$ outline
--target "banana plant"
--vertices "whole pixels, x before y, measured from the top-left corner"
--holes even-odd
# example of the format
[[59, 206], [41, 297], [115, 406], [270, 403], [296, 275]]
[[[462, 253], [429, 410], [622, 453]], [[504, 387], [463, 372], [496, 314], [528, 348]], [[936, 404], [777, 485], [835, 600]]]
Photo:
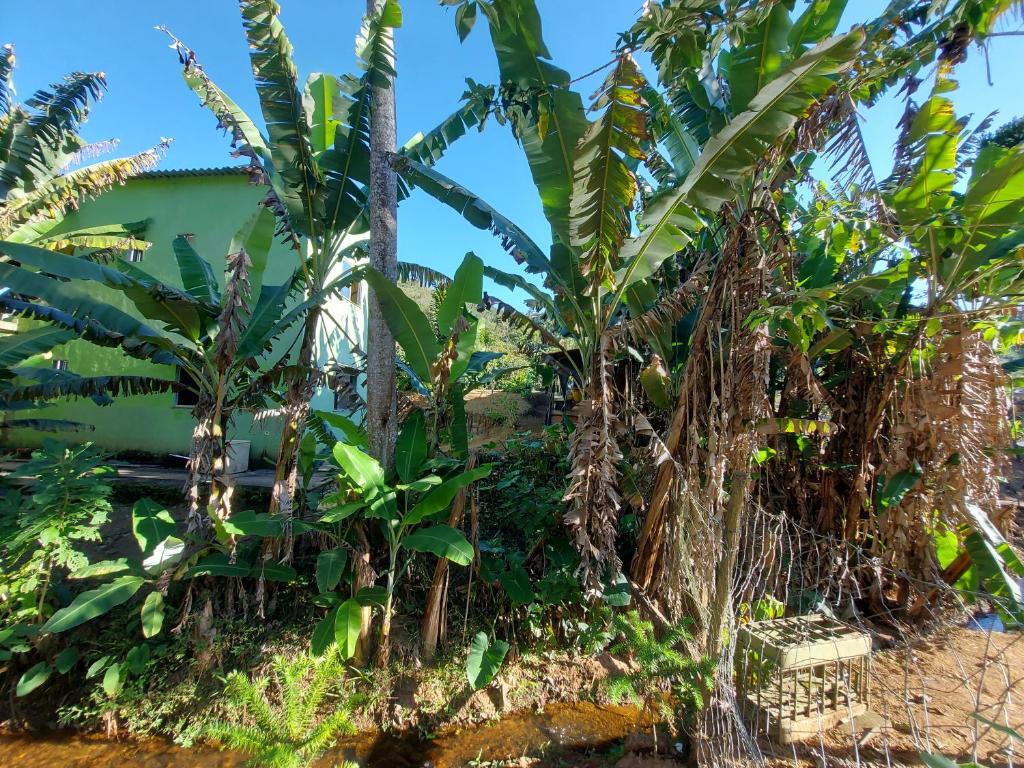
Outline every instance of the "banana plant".
[[99, 406], [111, 405], [113, 397], [166, 392], [173, 388], [173, 382], [151, 377], [124, 375], [82, 376], [68, 370], [57, 370], [45, 365], [47, 355], [56, 347], [74, 339], [76, 334], [67, 329], [44, 325], [19, 331], [0, 338], [0, 430], [23, 428], [51, 432], [91, 429], [92, 425], [65, 420], [33, 416], [21, 417], [23, 411], [37, 411], [52, 405], [53, 400], [69, 397], [88, 397]]
[[[404, 355], [398, 364], [417, 393], [426, 399], [425, 413], [429, 419], [428, 430], [431, 457], [436, 453], [444, 436], [448, 436], [447, 447], [450, 455], [467, 458], [468, 447], [463, 396], [478, 383], [488, 364], [498, 358], [500, 354], [477, 349], [478, 319], [465, 309], [467, 305], [479, 305], [483, 300], [483, 279], [485, 268], [481, 259], [473, 253], [468, 253], [452, 279], [446, 283], [436, 315], [436, 327], [413, 300], [376, 270], [366, 269], [362, 276], [376, 292], [386, 321]], [[502, 368], [485, 374], [487, 381], [502, 374]]]
[[[357, 40], [358, 73], [338, 77], [316, 73], [300, 88], [291, 46], [280, 19], [276, 0], [242, 0], [240, 8], [264, 123], [265, 131], [210, 79], [192, 50], [172, 35], [186, 82], [229, 134], [238, 154], [248, 158], [253, 175], [269, 186], [266, 203], [277, 214], [279, 226], [301, 257], [300, 286], [309, 300], [320, 295], [336, 270], [350, 240], [366, 231], [370, 158], [369, 123], [374, 89], [388, 84], [394, 73], [394, 54], [388, 32], [402, 24], [402, 12], [398, 0], [388, 0], [365, 18]], [[314, 351], [321, 310], [318, 300], [307, 304], [295, 363], [310, 374], [295, 377], [288, 387], [286, 412], [291, 414], [284, 426], [277, 461], [272, 510], [290, 517], [296, 485], [295, 456], [301, 443], [308, 403], [314, 386]], [[484, 119], [492, 93], [471, 82], [463, 105], [430, 132], [413, 136], [401, 150], [401, 154], [430, 166], [442, 157], [450, 144]]]
[[167, 145], [165, 140], [155, 148], [132, 156], [79, 165], [82, 160], [109, 150], [115, 142], [89, 145], [78, 132], [87, 117], [90, 103], [98, 100], [107, 86], [103, 73], [73, 72], [48, 90], [38, 90], [23, 105], [14, 101], [13, 75], [15, 66], [15, 51], [13, 45], [5, 45], [0, 51], [0, 239], [37, 245], [55, 250], [65, 250], [75, 247], [103, 250], [143, 249], [149, 246], [140, 236], [141, 224], [122, 223], [72, 230], [62, 226], [65, 214], [76, 209], [80, 199], [93, 197], [139, 173], [154, 166]]
[[[692, 67], [679, 77], [691, 83], [689, 116], [701, 115], [702, 132], [664, 108], [649, 122], [645, 112], [659, 97], [624, 47], [594, 100], [590, 122], [581, 97], [572, 90], [569, 74], [553, 65], [543, 39], [539, 16], [532, 0], [489, 0], [474, 3], [487, 19], [501, 77], [500, 100], [503, 114], [523, 148], [550, 227], [551, 248], [546, 252], [524, 231], [466, 188], [408, 158], [395, 158], [394, 165], [405, 180], [458, 211], [471, 225], [496, 232], [508, 252], [530, 273], [543, 275], [544, 289], [519, 276], [488, 268], [485, 274], [506, 287], [524, 290], [538, 309], [578, 348], [581, 361], [573, 372], [584, 394], [580, 418], [573, 440], [567, 521], [581, 552], [589, 586], [596, 590], [608, 572], [618, 568], [614, 533], [620, 500], [617, 488], [621, 452], [616, 436], [620, 429], [619, 405], [611, 372], [612, 362], [660, 321], [678, 319], [674, 310], [689, 310], [703, 282], [697, 280], [680, 287], [670, 313], [650, 303], [652, 282], [674, 269], [673, 257], [684, 251], [719, 209], [741, 197], [761, 163], [851, 66], [865, 38], [861, 30], [829, 38], [826, 24], [798, 38], [800, 46], [757, 76], [731, 120], [720, 75], [709, 71], [698, 77], [705, 50], [717, 56], [714, 46], [732, 30], [707, 30], [702, 10], [652, 7], [678, 18], [666, 24], [687, 23], [700, 52], [695, 61], [680, 44], [681, 63], [662, 62], [664, 71]], [[642, 188], [639, 164], [645, 161], [661, 170], [662, 187], [654, 191]], [[733, 22], [733, 14], [716, 16], [709, 7], [707, 19], [728, 18], [737, 31], [760, 30], [762, 15]], [[642, 196], [643, 208], [635, 218], [630, 209]], [[778, 31], [760, 35], [778, 43]], [[669, 160], [661, 156], [659, 144], [668, 147]], [[757, 45], [757, 35], [751, 31], [749, 45]], [[753, 62], [757, 51], [744, 48]]]
[[[173, 242], [182, 287], [169, 286], [121, 259], [112, 266], [72, 257], [21, 243], [0, 242], [0, 252], [19, 264], [0, 263], [0, 278], [19, 298], [0, 297], [0, 304], [11, 310], [49, 323], [95, 344], [117, 347], [134, 357], [162, 365], [175, 365], [188, 374], [187, 385], [163, 380], [160, 387], [188, 386], [199, 400], [193, 411], [196, 421], [189, 463], [189, 530], [196, 530], [204, 525], [201, 510], [209, 506], [221, 521], [231, 515], [223, 471], [227, 431], [234, 413], [241, 408], [259, 409], [282, 383], [304, 372], [291, 365], [286, 354], [275, 358], [272, 343], [299, 322], [310, 308], [359, 276], [354, 272], [335, 279], [316, 294], [295, 301], [299, 280], [295, 275], [280, 286], [264, 285], [262, 279], [276, 225], [272, 214], [262, 207], [234, 236], [227, 255], [223, 290], [210, 266], [183, 236]], [[125, 295], [142, 320], [96, 298], [100, 286]], [[59, 381], [43, 381], [34, 389], [22, 391], [22, 397], [67, 394]], [[201, 504], [198, 490], [201, 476], [211, 473], [215, 477], [208, 504]], [[131, 395], [133, 382], [113, 378], [109, 384]]]
[[[437, 521], [446, 518], [450, 506], [460, 490], [491, 473], [492, 465], [486, 465], [459, 472], [461, 461], [428, 458], [427, 431], [422, 413], [418, 411], [406, 420], [396, 446], [395, 466], [397, 475], [389, 479], [380, 463], [356, 447], [342, 442], [335, 444], [333, 455], [339, 468], [338, 491], [321, 503], [320, 523], [340, 524], [358, 514], [363, 520], [376, 522], [388, 547], [378, 658], [386, 662], [390, 652], [390, 635], [395, 588], [412, 563], [411, 557], [402, 558], [403, 550], [433, 554], [457, 565], [468, 566], [474, 558], [474, 548], [459, 531]], [[335, 624], [339, 645], [347, 658], [355, 653], [355, 642], [346, 629], [354, 623], [356, 636], [361, 623], [351, 601], [346, 601], [329, 613], [325, 626]]]

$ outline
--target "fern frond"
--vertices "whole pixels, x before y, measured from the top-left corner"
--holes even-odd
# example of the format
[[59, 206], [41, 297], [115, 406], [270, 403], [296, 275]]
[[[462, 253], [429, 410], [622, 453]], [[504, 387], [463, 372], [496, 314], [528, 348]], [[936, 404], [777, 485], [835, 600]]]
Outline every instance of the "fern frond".
[[280, 737], [286, 736], [279, 716], [272, 709], [268, 702], [265, 694], [268, 682], [264, 677], [251, 680], [245, 675], [237, 671], [232, 671], [226, 679], [225, 693], [230, 703], [237, 708], [243, 710], [262, 729], [269, 735]]
[[221, 721], [215, 721], [208, 724], [204, 730], [205, 738], [215, 741], [227, 748], [253, 754], [265, 751], [268, 747], [265, 734], [258, 728], [231, 724]]
[[340, 735], [351, 735], [357, 732], [351, 721], [350, 714], [347, 710], [337, 710], [326, 718], [313, 729], [302, 748], [303, 753], [311, 762], [320, 756], [323, 752], [332, 747]]
[[607, 691], [608, 698], [612, 703], [617, 705], [624, 701], [627, 701], [635, 706], [641, 706], [642, 702], [630, 678], [625, 676], [621, 676], [613, 678], [608, 682]]

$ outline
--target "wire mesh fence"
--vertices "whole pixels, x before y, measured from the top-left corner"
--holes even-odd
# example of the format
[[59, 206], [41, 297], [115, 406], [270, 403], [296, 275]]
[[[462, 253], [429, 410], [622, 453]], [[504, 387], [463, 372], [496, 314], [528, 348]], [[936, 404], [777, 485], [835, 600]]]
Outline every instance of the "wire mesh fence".
[[[730, 626], [723, 628], [715, 690], [700, 717], [695, 738], [696, 760], [700, 766], [884, 766], [921, 765], [921, 753], [944, 755], [956, 762], [975, 762], [987, 766], [1024, 765], [1023, 747], [1010, 732], [1024, 725], [1024, 632], [1004, 632], [994, 612], [975, 619], [994, 598], [950, 585], [939, 576], [930, 581], [884, 564], [869, 550], [818, 532], [756, 504], [746, 517], [731, 595]], [[786, 677], [768, 654], [750, 646], [751, 628], [761, 627], [768, 633], [785, 632], [787, 619], [770, 629], [762, 623], [782, 616], [788, 605], [788, 615], [818, 615], [820, 620], [802, 620], [806, 647], [833, 631], [837, 637], [861, 635], [872, 654], [841, 659], [802, 659]], [[712, 585], [709, 568], [691, 567], [678, 569], [677, 603], [701, 620]], [[684, 561], [691, 545], [716, 541], [715, 517], [690, 514], [685, 518], [690, 530], [677, 556]], [[898, 583], [927, 598], [927, 609], [909, 618], [905, 600], [898, 606], [886, 599], [885, 591]]]

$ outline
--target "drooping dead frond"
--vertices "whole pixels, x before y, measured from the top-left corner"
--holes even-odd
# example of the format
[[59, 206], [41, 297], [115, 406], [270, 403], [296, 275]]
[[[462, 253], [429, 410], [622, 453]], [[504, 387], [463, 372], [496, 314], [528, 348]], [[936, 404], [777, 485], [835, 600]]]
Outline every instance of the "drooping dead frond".
[[81, 200], [95, 197], [113, 186], [124, 184], [128, 179], [154, 167], [167, 149], [170, 142], [165, 140], [152, 149], [127, 157], [110, 160], [79, 168], [65, 174], [54, 177], [25, 196], [0, 205], [0, 234], [8, 233], [23, 225], [45, 217], [55, 218], [77, 209]]
[[705, 258], [700, 260], [687, 280], [670, 293], [660, 298], [655, 306], [643, 313], [627, 320], [613, 328], [616, 341], [636, 343], [652, 337], [673, 325], [693, 309], [699, 296], [706, 290], [710, 272], [710, 258]]
[[983, 339], [980, 332], [965, 328], [955, 336], [961, 348], [963, 364], [958, 386], [959, 414], [959, 453], [966, 497], [985, 510], [1001, 530], [1006, 532], [1012, 522], [1012, 515], [1002, 515], [999, 505], [999, 479], [1005, 472], [1005, 448], [1011, 444], [1007, 415], [1006, 378], [998, 357], [992, 346]]
[[244, 248], [227, 256], [227, 277], [221, 303], [221, 309], [218, 319], [219, 330], [217, 335], [214, 353], [214, 358], [219, 369], [224, 370], [235, 361], [239, 339], [244, 330], [246, 317], [250, 312], [247, 299], [250, 291], [248, 271], [252, 263]]
[[417, 263], [399, 261], [398, 266], [398, 281], [415, 283], [425, 288], [447, 287], [452, 281], [450, 277], [441, 272]]
[[612, 343], [609, 334], [603, 334], [594, 360], [589, 397], [577, 406], [579, 417], [570, 450], [572, 461], [567, 492], [563, 498], [570, 507], [564, 518], [580, 554], [580, 575], [589, 592], [598, 593], [603, 576], [618, 573], [621, 565], [615, 549], [618, 514], [622, 502], [618, 489], [619, 465], [623, 457], [616, 438], [618, 426], [618, 398], [611, 365]]
[[824, 157], [831, 160], [830, 168], [837, 182], [843, 187], [848, 189], [853, 186], [860, 188], [877, 189], [878, 183], [871, 162], [855, 105], [849, 95], [844, 93], [837, 98], [842, 106], [837, 118], [837, 125], [823, 152]]

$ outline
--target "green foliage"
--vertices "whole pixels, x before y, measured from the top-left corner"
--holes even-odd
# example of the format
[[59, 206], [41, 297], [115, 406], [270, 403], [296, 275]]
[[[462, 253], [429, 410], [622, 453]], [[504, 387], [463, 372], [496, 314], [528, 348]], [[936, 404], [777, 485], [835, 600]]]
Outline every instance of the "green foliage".
[[100, 541], [100, 527], [108, 520], [112, 510], [109, 499], [111, 490], [105, 479], [116, 472], [105, 464], [105, 456], [90, 444], [72, 447], [48, 440], [15, 475], [35, 479], [23, 490], [9, 486], [0, 511], [0, 551], [3, 567], [0, 571], [0, 626], [43, 621], [61, 604], [54, 597], [55, 590], [65, 594], [65, 580], [89, 566], [89, 558], [81, 551], [82, 543]]
[[95, 153], [104, 149], [102, 145], [89, 145], [79, 132], [88, 115], [91, 105], [99, 100], [106, 89], [104, 73], [74, 72], [46, 89], [37, 90], [23, 105], [14, 101], [13, 77], [15, 65], [14, 46], [5, 45], [0, 56], [0, 239], [33, 243], [56, 250], [79, 246], [94, 250], [144, 248], [148, 245], [137, 239], [132, 225], [123, 224], [77, 229], [62, 226], [65, 213], [77, 208], [79, 200], [96, 196], [113, 185], [153, 166], [159, 157], [159, 150], [152, 150], [129, 157], [105, 160], [68, 170], [78, 154], [88, 147]]
[[998, 128], [979, 137], [979, 150], [984, 149], [988, 144], [993, 144], [1007, 148], [1012, 148], [1024, 142], [1024, 117], [1017, 117], [1010, 120]]
[[705, 657], [694, 660], [679, 647], [694, 640], [686, 625], [669, 628], [661, 639], [657, 638], [652, 624], [641, 619], [635, 611], [615, 615], [612, 628], [622, 639], [608, 648], [612, 653], [628, 655], [636, 669], [626, 675], [619, 675], [609, 681], [609, 696], [615, 702], [626, 699], [666, 719], [673, 719], [673, 703], [681, 710], [680, 719], [690, 716], [701, 708], [714, 683], [715, 662]]
[[[334, 701], [340, 691], [345, 669], [334, 653], [319, 659], [306, 654], [291, 658], [276, 655], [272, 661], [270, 677], [251, 679], [240, 671], [231, 672], [224, 680], [224, 697], [232, 716], [230, 720], [211, 723], [205, 728], [205, 736], [218, 742], [222, 748], [237, 750], [250, 756], [249, 764], [257, 768], [304, 768], [311, 765], [343, 735], [355, 733], [347, 708]], [[320, 717], [320, 710], [329, 702], [333, 711], [325, 717]]]
[[485, 632], [480, 632], [473, 639], [467, 658], [465, 668], [468, 681], [474, 690], [486, 687], [493, 680], [505, 658], [510, 646], [505, 642], [500, 640], [490, 641]]
[[[359, 514], [364, 520], [378, 525], [388, 549], [386, 580], [381, 601], [368, 588], [341, 603], [337, 593], [328, 592], [325, 597], [332, 609], [316, 628], [313, 639], [314, 653], [321, 653], [334, 641], [345, 659], [353, 656], [361, 625], [361, 607], [367, 604], [381, 604], [384, 610], [385, 626], [389, 626], [396, 584], [411, 565], [411, 557], [403, 557], [403, 551], [430, 553], [459, 565], [467, 565], [473, 560], [473, 548], [460, 531], [441, 523], [458, 492], [472, 483], [490, 475], [491, 465], [458, 472], [459, 461], [440, 459], [427, 460], [427, 433], [415, 423], [412, 428], [402, 430], [401, 454], [394, 463], [410, 482], [396, 482], [403, 477], [387, 478], [381, 464], [354, 446], [339, 442], [334, 445], [333, 457], [338, 469], [338, 490], [323, 499], [320, 508], [320, 521], [339, 531], [353, 515]], [[323, 568], [325, 586], [328, 565], [325, 561]], [[322, 570], [318, 563], [318, 580]]]

